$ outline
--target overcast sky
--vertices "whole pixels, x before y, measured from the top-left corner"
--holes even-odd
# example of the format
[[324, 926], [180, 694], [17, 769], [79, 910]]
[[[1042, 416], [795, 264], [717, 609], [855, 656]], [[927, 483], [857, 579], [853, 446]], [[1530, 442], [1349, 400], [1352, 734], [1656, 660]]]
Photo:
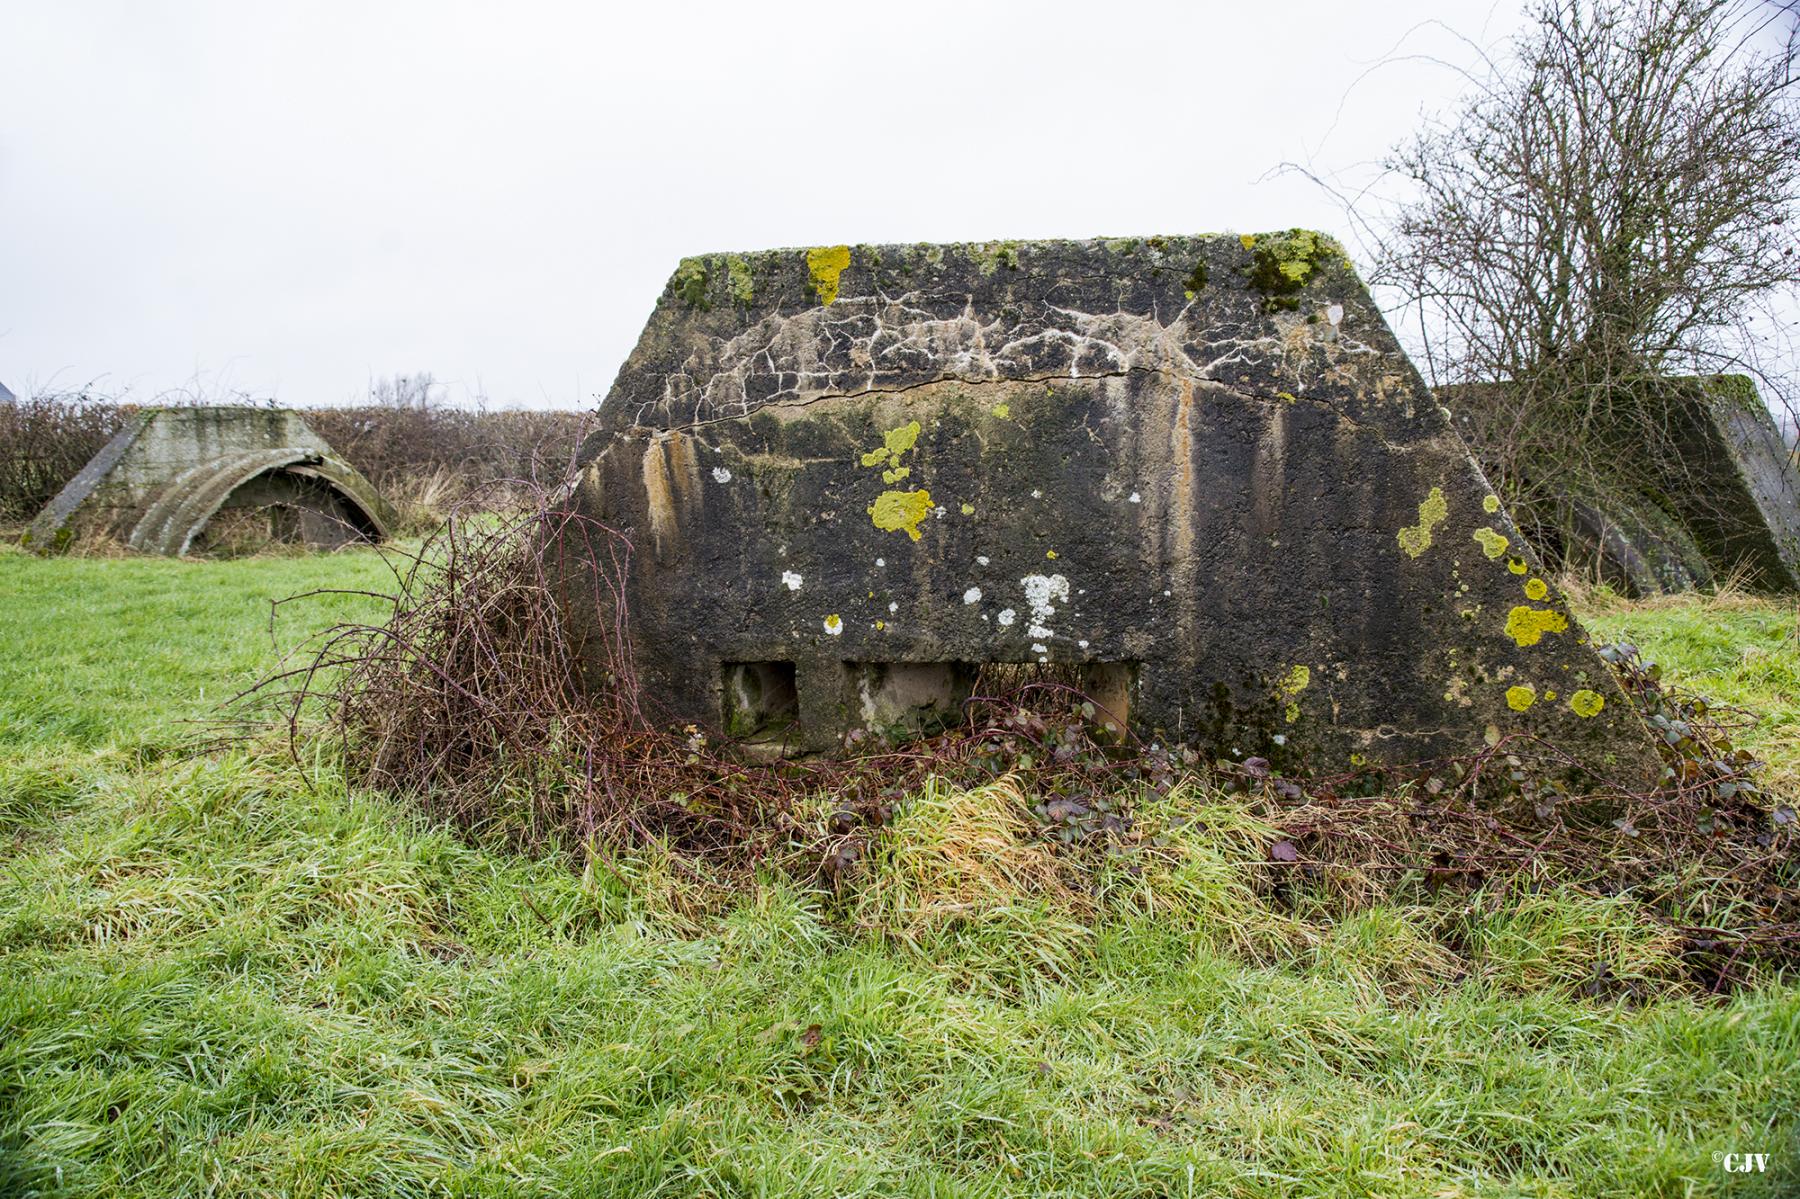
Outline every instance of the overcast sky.
[[605, 391], [679, 257], [696, 252], [839, 243], [1166, 234], [1343, 225], [1333, 202], [1301, 177], [1268, 175], [1284, 159], [1343, 169], [1370, 161], [1459, 89], [1454, 72], [1416, 60], [1368, 70], [1393, 52], [1472, 57], [1436, 20], [1485, 44], [1516, 28], [1518, 4], [1450, 1], [1333, 2], [757, 4], [115, 3], [0, 1], [0, 379], [18, 392], [87, 385], [144, 400], [168, 389], [247, 393], [296, 405], [354, 401], [377, 375], [430, 370], [460, 399], [481, 392], [498, 404], [589, 406]]

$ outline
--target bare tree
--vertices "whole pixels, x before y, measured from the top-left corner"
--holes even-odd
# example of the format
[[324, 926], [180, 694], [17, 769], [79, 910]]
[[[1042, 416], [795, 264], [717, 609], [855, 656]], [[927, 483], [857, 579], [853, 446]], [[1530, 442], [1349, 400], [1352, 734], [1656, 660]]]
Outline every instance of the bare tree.
[[434, 406], [440, 401], [439, 385], [431, 372], [417, 372], [411, 375], [403, 374], [372, 380], [369, 390], [369, 401], [371, 405], [384, 408], [425, 410]]
[[1424, 365], [1434, 384], [1500, 382], [1475, 409], [1478, 452], [1516, 507], [1549, 526], [1560, 522], [1556, 497], [1604, 487], [1676, 432], [1659, 397], [1669, 376], [1746, 372], [1786, 399], [1786, 383], [1757, 352], [1759, 317], [1793, 299], [1799, 282], [1800, 76], [1796, 74], [1795, 4], [1757, 4], [1741, 0], [1540, 0], [1524, 33], [1477, 78], [1465, 104], [1394, 151], [1385, 166], [1411, 186], [1375, 240], [1373, 281], [1398, 295], [1416, 323]]

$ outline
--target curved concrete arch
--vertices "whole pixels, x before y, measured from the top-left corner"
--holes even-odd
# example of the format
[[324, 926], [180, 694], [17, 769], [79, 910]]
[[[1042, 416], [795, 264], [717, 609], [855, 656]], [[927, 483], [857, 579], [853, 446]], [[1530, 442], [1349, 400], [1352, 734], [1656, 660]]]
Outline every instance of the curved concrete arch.
[[285, 447], [232, 454], [206, 462], [179, 473], [154, 496], [127, 538], [133, 549], [170, 555], [187, 553], [194, 540], [236, 491], [264, 475], [286, 473], [318, 481], [330, 489], [362, 517], [363, 532], [373, 540], [387, 537], [392, 514], [365, 480], [345, 461], [312, 447]]

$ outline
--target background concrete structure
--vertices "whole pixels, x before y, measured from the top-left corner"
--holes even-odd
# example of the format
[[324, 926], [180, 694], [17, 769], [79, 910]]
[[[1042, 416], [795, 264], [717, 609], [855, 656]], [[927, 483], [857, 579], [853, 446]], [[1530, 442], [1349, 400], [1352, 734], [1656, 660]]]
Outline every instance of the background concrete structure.
[[295, 411], [243, 407], [175, 407], [140, 411], [44, 508], [25, 535], [26, 545], [45, 551], [61, 549], [84, 536], [112, 536], [144, 552], [174, 555], [205, 548], [217, 539], [219, 524], [232, 524], [236, 536], [246, 518], [260, 539], [299, 542], [327, 549], [357, 539], [377, 540], [386, 536], [393, 514], [365, 478], [329, 447]]
[[638, 671], [671, 718], [825, 750], [851, 729], [919, 728], [954, 708], [997, 669], [1078, 683], [1139, 734], [1324, 765], [1411, 760], [1470, 751], [1516, 729], [1543, 734], [1603, 765], [1644, 776], [1652, 767], [1642, 728], [1335, 245], [1316, 233], [824, 249], [691, 258], [680, 264], [605, 404], [573, 502], [634, 539], [627, 598]]
[[[1630, 465], [1608, 476], [1583, 467], [1572, 453], [1566, 463], [1552, 456], [1536, 462], [1523, 484], [1554, 498], [1538, 506], [1551, 515], [1533, 532], [1545, 557], [1598, 577], [1630, 595], [1650, 595], [1715, 585], [1730, 577], [1765, 592], [1800, 592], [1800, 472], [1753, 380], [1740, 374], [1669, 379], [1645, 392], [1644, 404], [1654, 404], [1654, 418], [1597, 428], [1593, 438]], [[1440, 389], [1440, 399], [1453, 410], [1457, 427], [1480, 457], [1484, 437], [1503, 437], [1516, 416], [1505, 385], [1480, 384]], [[1650, 442], [1647, 431], [1654, 428], [1660, 444]]]

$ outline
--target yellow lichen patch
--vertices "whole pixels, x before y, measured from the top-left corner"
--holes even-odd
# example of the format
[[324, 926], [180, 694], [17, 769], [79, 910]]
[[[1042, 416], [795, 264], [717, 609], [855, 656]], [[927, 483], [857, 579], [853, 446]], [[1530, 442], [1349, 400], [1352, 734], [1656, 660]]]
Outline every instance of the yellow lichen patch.
[[1433, 487], [1418, 508], [1419, 523], [1415, 526], [1402, 528], [1397, 535], [1399, 545], [1408, 556], [1416, 558], [1431, 546], [1433, 530], [1447, 518], [1447, 503], [1440, 487]]
[[1056, 550], [1046, 550], [1046, 558], [1053, 560], [1059, 556]]
[[843, 623], [840, 614], [833, 613], [825, 616], [823, 620], [823, 627], [827, 634], [836, 636], [841, 633], [843, 628]]
[[1548, 586], [1543, 579], [1533, 577], [1524, 586], [1524, 592], [1527, 597], [1535, 601], [1542, 601], [1548, 596]]
[[1010, 405], [1004, 402], [1001, 402], [994, 405], [991, 410], [992, 415], [1003, 420], [1011, 416]]
[[915, 420], [884, 433], [884, 444], [889, 454], [896, 458], [914, 447], [922, 430], [919, 422]]
[[883, 446], [862, 456], [863, 466], [876, 466], [891, 459], [896, 463], [901, 455], [915, 446], [922, 429], [918, 421], [912, 421], [907, 424], [883, 432]]
[[964, 503], [960, 505], [960, 511], [962, 515], [969, 516], [975, 514], [975, 509], [972, 504]]
[[900, 457], [915, 447], [922, 428], [918, 421], [912, 421], [883, 433], [883, 446], [862, 455], [860, 461], [864, 467], [873, 467], [888, 464], [891, 469], [884, 472], [884, 480], [891, 484], [906, 476], [911, 468], [901, 466]]
[[1568, 628], [1567, 617], [1551, 609], [1535, 609], [1521, 604], [1510, 610], [1505, 626], [1505, 632], [1521, 647], [1527, 647], [1537, 644], [1546, 632], [1561, 633]]
[[807, 260], [813, 288], [822, 304], [828, 306], [838, 297], [840, 274], [850, 265], [850, 249], [846, 246], [818, 248], [808, 251]]
[[1482, 506], [1485, 513], [1489, 514], [1493, 514], [1499, 511], [1500, 506], [1500, 502], [1497, 496], [1490, 494], [1484, 497]]
[[1557, 692], [1553, 690], [1547, 690], [1544, 695], [1544, 699], [1548, 702], [1553, 702], [1557, 697]]
[[1528, 566], [1523, 559], [1516, 557], [1508, 558], [1507, 567], [1510, 572], [1516, 575], [1522, 575], [1528, 572]]
[[1529, 709], [1536, 700], [1536, 692], [1532, 686], [1525, 684], [1519, 684], [1508, 688], [1505, 694], [1506, 701], [1510, 709], [1519, 712], [1523, 712]]
[[1297, 697], [1310, 685], [1310, 668], [1306, 665], [1298, 664], [1291, 667], [1277, 685], [1277, 693], [1285, 703], [1285, 720], [1291, 724], [1301, 716]]
[[1591, 718], [1604, 709], [1605, 701], [1601, 695], [1589, 689], [1579, 689], [1569, 696], [1569, 707], [1580, 717]]
[[889, 490], [882, 493], [868, 509], [875, 527], [887, 531], [903, 531], [914, 541], [920, 540], [922, 535], [917, 525], [934, 510], [929, 490], [920, 489], [908, 492]]
[[1246, 250], [1253, 249], [1256, 243], [1256, 237], [1251, 234], [1242, 234], [1239, 239], [1241, 244]]
[[1491, 560], [1497, 559], [1506, 551], [1510, 540], [1490, 527], [1484, 526], [1473, 531], [1472, 539], [1480, 544], [1486, 557]]

